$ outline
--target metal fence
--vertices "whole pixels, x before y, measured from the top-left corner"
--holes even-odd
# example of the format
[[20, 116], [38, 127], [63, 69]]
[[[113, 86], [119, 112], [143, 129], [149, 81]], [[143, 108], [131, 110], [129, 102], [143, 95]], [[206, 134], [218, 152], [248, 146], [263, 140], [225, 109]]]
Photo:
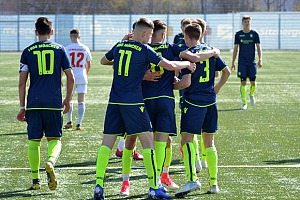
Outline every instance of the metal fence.
[[[220, 14], [209, 14], [205, 15], [201, 14], [168, 15], [43, 15], [50, 18], [54, 24], [55, 33], [52, 39], [57, 42], [66, 45], [70, 43], [69, 34], [70, 29], [75, 27], [80, 29], [82, 37], [81, 41], [87, 45], [93, 50], [105, 50], [109, 49], [126, 34], [131, 31], [131, 26], [134, 21], [141, 17], [147, 17], [153, 20], [158, 19], [165, 21], [168, 25], [168, 32], [167, 41], [172, 42], [175, 34], [181, 32], [180, 25], [181, 19], [186, 17], [197, 18], [201, 18], [207, 21], [209, 31], [206, 37], [206, 42], [221, 49], [232, 49], [235, 31], [242, 29], [241, 19], [244, 14], [252, 15], [252, 28], [259, 32], [263, 49], [278, 50], [283, 50], [300, 49], [300, 16], [300, 12], [276, 12], [272, 13], [268, 12], [266, 13], [242, 13]], [[34, 31], [34, 21], [41, 15], [0, 15], [0, 51], [20, 51], [37, 40]]]

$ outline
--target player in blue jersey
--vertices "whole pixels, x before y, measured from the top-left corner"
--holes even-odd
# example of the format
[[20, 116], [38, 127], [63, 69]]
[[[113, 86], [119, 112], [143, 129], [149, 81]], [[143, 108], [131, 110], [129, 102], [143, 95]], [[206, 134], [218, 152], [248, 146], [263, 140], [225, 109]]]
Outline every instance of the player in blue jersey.
[[[28, 156], [33, 182], [30, 190], [37, 190], [41, 188], [40, 173], [39, 174], [40, 160], [40, 143], [44, 134], [48, 142], [48, 159], [45, 166], [48, 182], [48, 186], [50, 190], [55, 190], [57, 186], [57, 181], [54, 170], [54, 166], [59, 156], [61, 149], [62, 123], [63, 123], [61, 110], [65, 107], [63, 113], [67, 113], [70, 108], [70, 103], [72, 96], [72, 91], [74, 83], [74, 78], [71, 66], [65, 50], [62, 45], [49, 41], [53, 34], [52, 23], [48, 18], [40, 17], [35, 22], [36, 32], [39, 41], [25, 48], [21, 56], [20, 62], [19, 85], [19, 92], [20, 110], [16, 117], [20, 121], [26, 121], [28, 125], [27, 128], [29, 142], [28, 147]], [[67, 92], [66, 97], [62, 102], [61, 85], [61, 71], [63, 70], [67, 78]], [[26, 85], [29, 74], [30, 82], [26, 103], [25, 99], [26, 93]]]
[[[154, 137], [154, 147], [156, 155], [157, 169], [157, 179], [160, 180], [163, 185], [168, 186], [169, 189], [174, 190], [179, 188], [169, 176], [168, 171], [171, 161], [172, 154], [171, 143], [171, 139], [168, 135], [176, 135], [175, 103], [174, 98], [173, 87], [175, 72], [166, 70], [163, 68], [151, 63], [150, 70], [153, 73], [158, 73], [160, 78], [155, 81], [142, 81], [142, 88], [145, 105], [153, 127]], [[174, 45], [164, 42], [167, 30], [167, 25], [160, 20], [154, 20], [154, 29], [150, 46], [161, 56], [169, 60], [175, 60], [175, 57], [181, 56], [193, 62], [197, 62], [210, 57], [215, 53], [212, 51], [207, 53], [195, 54], [183, 51], [178, 45]], [[129, 181], [129, 174], [131, 170], [132, 156], [132, 150], [128, 150], [127, 148], [124, 148], [123, 165], [123, 181], [120, 194], [123, 196], [129, 195], [130, 186]], [[133, 149], [132, 145], [129, 149]]]
[[127, 134], [125, 144], [125, 148], [131, 150], [127, 144], [131, 145], [136, 142], [136, 138], [139, 137], [143, 148], [143, 159], [150, 187], [148, 195], [152, 199], [156, 198], [161, 199], [165, 198], [167, 199], [172, 198], [158, 187], [156, 159], [154, 148], [151, 124], [143, 99], [141, 83], [150, 62], [169, 70], [179, 70], [185, 68], [195, 71], [195, 64], [185, 61], [170, 61], [161, 57], [150, 47], [146, 45], [152, 35], [154, 26], [152, 21], [146, 18], [141, 18], [137, 21], [133, 39], [119, 42], [109, 51], [105, 55], [101, 60], [101, 64], [105, 65], [109, 65], [113, 64], [114, 72], [113, 81], [111, 89], [109, 101], [105, 117], [102, 145], [99, 150], [96, 167], [96, 186], [94, 190], [94, 199], [104, 199], [104, 181], [105, 171], [107, 167], [110, 153], [116, 140], [118, 135], [122, 135]]
[[173, 43], [176, 44], [181, 44], [181, 45], [185, 44], [184, 39], [184, 30], [186, 26], [192, 22], [192, 19], [190, 18], [185, 18], [181, 20], [181, 32], [175, 35], [174, 38]]
[[[217, 128], [218, 115], [216, 103], [216, 95], [228, 79], [230, 75], [230, 71], [225, 62], [219, 57], [212, 57], [202, 62], [198, 62], [197, 65], [196, 71], [192, 74], [185, 70], [182, 70], [183, 77], [181, 81], [173, 86], [176, 89], [184, 89], [185, 100], [183, 106], [181, 120], [181, 132], [184, 156], [184, 163], [188, 180], [184, 187], [174, 194], [178, 197], [183, 196], [192, 191], [200, 189], [201, 185], [198, 180], [195, 168], [195, 149], [193, 144], [194, 134], [198, 135], [202, 132], [207, 155], [207, 161], [210, 177], [210, 193], [216, 193], [219, 191], [217, 183], [217, 152], [214, 143], [214, 133], [216, 132]], [[200, 36], [203, 37], [201, 27], [197, 24], [193, 23], [185, 28], [185, 41], [191, 52], [205, 51], [211, 49], [208, 45], [200, 43], [201, 39]], [[220, 79], [216, 85], [214, 85], [215, 71], [223, 71]]]
[[[242, 101], [242, 105], [241, 109], [247, 109], [247, 100], [246, 79], [249, 78], [250, 82], [250, 102], [253, 107], [255, 104], [255, 100], [254, 93], [256, 89], [256, 83], [257, 65], [260, 69], [262, 66], [262, 52], [259, 35], [255, 30], [251, 29], [251, 22], [252, 18], [247, 15], [242, 18], [243, 29], [235, 33], [235, 37], [233, 54], [231, 71], [234, 71], [236, 67], [235, 62], [237, 54], [239, 50], [238, 65], [238, 71], [237, 76], [241, 79], [240, 92]], [[255, 58], [255, 48], [256, 46], [258, 57], [258, 62], [256, 67]]]

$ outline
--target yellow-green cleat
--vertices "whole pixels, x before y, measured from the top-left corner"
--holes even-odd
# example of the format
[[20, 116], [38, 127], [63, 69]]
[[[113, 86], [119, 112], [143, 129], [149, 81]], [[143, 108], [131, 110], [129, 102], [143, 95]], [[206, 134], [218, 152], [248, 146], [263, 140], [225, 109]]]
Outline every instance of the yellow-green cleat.
[[50, 190], [55, 190], [57, 187], [57, 180], [55, 175], [54, 168], [53, 164], [51, 162], [47, 162], [46, 165], [46, 169], [45, 167], [46, 171], [48, 183], [48, 186]]

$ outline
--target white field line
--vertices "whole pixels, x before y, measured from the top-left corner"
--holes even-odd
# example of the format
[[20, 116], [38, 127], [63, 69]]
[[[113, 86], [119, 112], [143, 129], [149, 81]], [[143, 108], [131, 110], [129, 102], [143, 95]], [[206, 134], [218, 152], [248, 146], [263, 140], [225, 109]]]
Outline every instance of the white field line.
[[[297, 165], [230, 165], [218, 166], [218, 168], [300, 168], [300, 164], [295, 164]], [[96, 167], [57, 167], [54, 169], [63, 170], [96, 170]], [[5, 171], [22, 170], [30, 170], [30, 168], [15, 168], [3, 167], [5, 168], [0, 168], [0, 171]], [[169, 168], [178, 169], [184, 169], [184, 166], [172, 166]], [[142, 166], [133, 166], [132, 169], [143, 169], [146, 167]], [[120, 169], [123, 167], [107, 167], [107, 169]], [[41, 169], [43, 169], [42, 167]]]

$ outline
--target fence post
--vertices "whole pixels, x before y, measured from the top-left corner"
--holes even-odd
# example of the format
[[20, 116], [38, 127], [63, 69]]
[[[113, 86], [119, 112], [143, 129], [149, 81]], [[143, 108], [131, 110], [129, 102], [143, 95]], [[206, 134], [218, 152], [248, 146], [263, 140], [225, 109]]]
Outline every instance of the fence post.
[[281, 50], [281, 13], [279, 13], [279, 18], [278, 22], [279, 20], [278, 25], [278, 49]]

